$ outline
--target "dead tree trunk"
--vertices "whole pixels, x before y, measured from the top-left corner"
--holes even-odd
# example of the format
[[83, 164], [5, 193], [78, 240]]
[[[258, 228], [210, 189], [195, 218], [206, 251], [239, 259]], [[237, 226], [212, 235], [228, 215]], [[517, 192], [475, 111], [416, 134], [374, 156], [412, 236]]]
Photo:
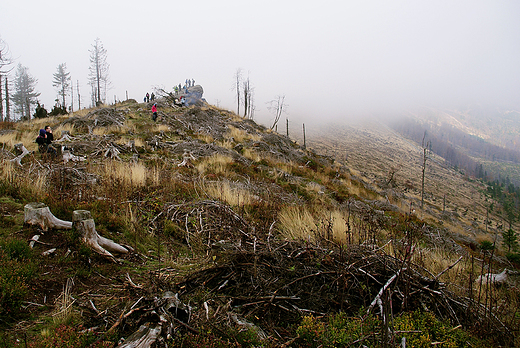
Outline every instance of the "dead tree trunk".
[[114, 258], [112, 252], [125, 254], [129, 251], [127, 249], [109, 239], [103, 237], [98, 234], [95, 228], [95, 224], [90, 212], [85, 210], [77, 210], [73, 212], [73, 219], [72, 226], [81, 234], [83, 241], [99, 254], [113, 258]]
[[47, 231], [49, 229], [72, 229], [72, 222], [61, 220], [57, 218], [52, 214], [47, 206], [43, 203], [32, 202], [25, 205], [24, 210], [24, 223], [34, 225], [38, 225], [43, 231]]

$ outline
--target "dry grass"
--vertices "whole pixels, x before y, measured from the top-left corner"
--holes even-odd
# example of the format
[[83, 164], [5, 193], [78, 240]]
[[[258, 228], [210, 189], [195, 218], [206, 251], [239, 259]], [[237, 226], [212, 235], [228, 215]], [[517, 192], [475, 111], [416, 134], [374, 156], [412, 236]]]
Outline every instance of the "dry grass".
[[113, 125], [114, 126], [104, 127], [97, 127], [92, 130], [92, 134], [100, 136], [111, 134], [119, 134], [126, 133], [126, 128], [121, 126]]
[[217, 154], [203, 159], [196, 166], [199, 173], [204, 174], [212, 173], [213, 174], [220, 174], [226, 176], [228, 176], [230, 173], [228, 168], [231, 163], [233, 163], [233, 159], [229, 156]]
[[226, 133], [225, 137], [229, 139], [233, 138], [235, 142], [242, 143], [248, 140], [256, 141], [260, 141], [262, 137], [260, 135], [256, 134], [251, 134], [242, 129], [240, 129], [230, 125], [229, 127], [229, 131]]
[[206, 194], [213, 199], [219, 200], [224, 202], [232, 206], [240, 206], [249, 205], [253, 203], [257, 198], [245, 188], [231, 182], [227, 180], [220, 180], [222, 181], [206, 182], [203, 185], [203, 189]]
[[62, 292], [56, 301], [55, 312], [53, 315], [53, 319], [56, 324], [61, 324], [67, 322], [71, 318], [73, 311], [72, 305], [75, 301], [71, 295], [72, 290], [73, 282], [72, 278], [68, 278], [65, 286]]
[[14, 147], [14, 144], [17, 143], [16, 138], [18, 133], [16, 132], [9, 132], [11, 133], [7, 133], [0, 135], [0, 143], [5, 144], [7, 148], [11, 148]]
[[215, 142], [214, 141], [214, 139], [212, 135], [208, 134], [198, 134], [197, 133], [196, 138], [202, 141], [207, 144]]
[[278, 214], [279, 225], [278, 227], [283, 238], [290, 239], [299, 239], [314, 242], [316, 238], [317, 228], [314, 217], [306, 207], [288, 206], [284, 206]]
[[111, 178], [116, 179], [126, 185], [137, 187], [143, 186], [146, 184], [146, 180], [149, 175], [147, 168], [143, 164], [139, 163], [132, 164], [116, 161], [108, 161], [105, 165], [102, 170], [104, 175]]
[[252, 149], [248, 148], [244, 148], [243, 152], [243, 156], [255, 162], [259, 162], [263, 159], [262, 156]]

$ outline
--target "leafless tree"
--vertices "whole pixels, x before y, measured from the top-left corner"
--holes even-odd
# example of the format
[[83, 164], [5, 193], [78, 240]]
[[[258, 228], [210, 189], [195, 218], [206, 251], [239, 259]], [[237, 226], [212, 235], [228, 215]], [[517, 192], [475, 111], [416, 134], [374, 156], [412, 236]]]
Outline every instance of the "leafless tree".
[[89, 50], [90, 54], [89, 82], [92, 87], [94, 105], [101, 105], [106, 99], [106, 93], [110, 85], [109, 72], [109, 65], [107, 62], [107, 52], [99, 38], [96, 38], [91, 50]]
[[53, 74], [54, 79], [52, 83], [54, 87], [56, 87], [58, 91], [58, 95], [62, 98], [62, 108], [66, 108], [66, 103], [65, 98], [69, 93], [69, 89], [71, 85], [71, 80], [70, 73], [66, 71], [66, 63], [58, 64], [57, 72]]
[[78, 110], [81, 110], [81, 99], [79, 87], [79, 80], [77, 80], [77, 89], [78, 105]]
[[8, 108], [9, 104], [8, 95], [7, 82], [8, 80], [7, 75], [10, 70], [8, 67], [13, 61], [10, 54], [9, 49], [6, 43], [0, 37], [0, 122], [4, 120], [3, 98], [2, 87], [2, 76], [5, 76], [6, 90], [6, 112], [7, 110], [6, 116], [7, 120]]
[[426, 142], [426, 145], [425, 142], [426, 132], [425, 130], [422, 142], [423, 156], [422, 171], [422, 175], [421, 196], [421, 209], [423, 209], [424, 205], [424, 197], [425, 177], [426, 164], [428, 157], [428, 152], [430, 145], [430, 141]]
[[6, 106], [5, 111], [5, 121], [10, 121], [10, 106], [9, 87], [8, 78], [9, 77], [5, 76], [5, 102]]
[[244, 110], [244, 118], [246, 118], [253, 119], [254, 103], [254, 98], [253, 100], [254, 92], [254, 88], [252, 88], [250, 82], [249, 77], [244, 81], [243, 82], [243, 88]]
[[233, 89], [237, 94], [237, 115], [241, 114], [240, 113], [240, 102], [241, 98], [240, 96], [241, 92], [240, 91], [240, 87], [242, 80], [242, 69], [240, 68], [239, 67], [236, 71], [234, 78], [234, 84]]
[[284, 112], [286, 112], [287, 105], [285, 103], [285, 95], [278, 95], [275, 99], [270, 101], [269, 103], [268, 110], [274, 114], [274, 120], [272, 126], [269, 128], [272, 130], [275, 128], [281, 116]]

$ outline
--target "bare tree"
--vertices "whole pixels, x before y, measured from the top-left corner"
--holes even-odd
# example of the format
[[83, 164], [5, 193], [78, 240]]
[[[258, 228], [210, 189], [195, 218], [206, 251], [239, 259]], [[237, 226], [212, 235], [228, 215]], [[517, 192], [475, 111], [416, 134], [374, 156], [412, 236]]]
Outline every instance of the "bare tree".
[[242, 81], [242, 69], [240, 68], [239, 67], [236, 71], [234, 78], [234, 85], [233, 90], [236, 91], [237, 95], [237, 115], [241, 114], [240, 113], [240, 89], [240, 85]]
[[8, 98], [7, 79], [7, 75], [10, 70], [6, 68], [13, 62], [7, 45], [0, 37], [0, 122], [4, 120], [3, 98], [2, 87], [2, 76], [5, 75], [6, 85], [6, 110], [9, 104]]
[[77, 88], [78, 104], [78, 110], [81, 110], [81, 99], [79, 87], [79, 80], [77, 80]]
[[426, 131], [425, 130], [422, 142], [423, 153], [422, 174], [421, 198], [421, 209], [423, 209], [424, 205], [424, 197], [425, 177], [426, 164], [428, 157], [428, 150], [431, 143], [429, 141], [425, 144]]
[[97, 106], [103, 103], [106, 99], [106, 92], [110, 85], [109, 72], [109, 65], [107, 62], [107, 52], [104, 48], [99, 38], [96, 39], [90, 51], [89, 82], [92, 87], [93, 96], [93, 104]]
[[253, 95], [254, 90], [251, 86], [250, 82], [249, 77], [244, 81], [243, 82], [243, 89], [244, 111], [244, 118], [246, 118], [253, 119], [254, 103]]
[[41, 94], [35, 91], [37, 80], [29, 74], [28, 69], [20, 64], [19, 64], [16, 72], [14, 84], [15, 88], [15, 92], [12, 97], [12, 100], [16, 111], [20, 114], [22, 119], [27, 120], [31, 120], [31, 105], [35, 105], [37, 101], [37, 97]]
[[5, 102], [6, 106], [5, 111], [5, 121], [10, 121], [10, 104], [9, 87], [8, 78], [6, 75], [5, 80]]
[[58, 64], [57, 72], [53, 74], [54, 79], [52, 83], [54, 87], [56, 87], [58, 91], [58, 95], [62, 98], [62, 108], [66, 109], [66, 103], [65, 98], [69, 93], [69, 89], [71, 85], [71, 80], [70, 73], [66, 71], [66, 63]]
[[285, 103], [285, 95], [278, 95], [275, 99], [270, 101], [269, 103], [268, 110], [274, 114], [274, 120], [272, 126], [269, 128], [272, 130], [275, 128], [281, 116], [284, 112], [286, 112], [287, 105]]

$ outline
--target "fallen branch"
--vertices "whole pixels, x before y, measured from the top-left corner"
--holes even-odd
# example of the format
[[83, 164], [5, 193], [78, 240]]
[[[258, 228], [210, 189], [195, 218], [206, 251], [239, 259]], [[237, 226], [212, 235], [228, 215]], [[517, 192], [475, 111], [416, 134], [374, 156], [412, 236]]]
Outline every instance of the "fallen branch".
[[[381, 306], [382, 308], [381, 301], [381, 296], [383, 293], [390, 285], [399, 275], [401, 270], [399, 270], [391, 277], [390, 277], [386, 284], [382, 287], [377, 295], [371, 303], [366, 313], [368, 315], [377, 302], [380, 307], [382, 313], [383, 312]], [[406, 268], [402, 269], [405, 270]]]

